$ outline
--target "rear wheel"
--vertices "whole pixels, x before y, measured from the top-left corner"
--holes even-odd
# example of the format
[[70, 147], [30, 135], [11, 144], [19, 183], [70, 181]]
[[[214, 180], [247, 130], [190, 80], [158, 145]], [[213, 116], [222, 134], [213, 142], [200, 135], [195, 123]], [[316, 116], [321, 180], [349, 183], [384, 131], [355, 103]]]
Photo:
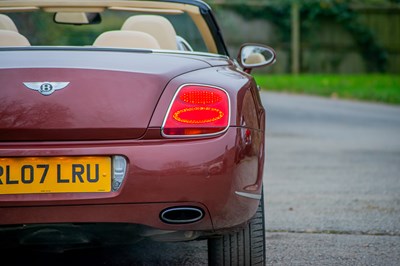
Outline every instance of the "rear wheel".
[[256, 213], [254, 216], [245, 227], [239, 231], [224, 235], [218, 238], [210, 238], [208, 241], [208, 257], [209, 265], [265, 265], [265, 236], [264, 213], [264, 202], [262, 196]]

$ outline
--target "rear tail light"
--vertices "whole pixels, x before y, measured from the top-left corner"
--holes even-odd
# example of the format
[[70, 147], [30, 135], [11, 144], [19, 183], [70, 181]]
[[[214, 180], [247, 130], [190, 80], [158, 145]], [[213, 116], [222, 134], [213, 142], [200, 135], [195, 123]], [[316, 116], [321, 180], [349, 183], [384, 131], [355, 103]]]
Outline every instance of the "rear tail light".
[[205, 85], [184, 85], [179, 89], [174, 97], [163, 123], [162, 132], [163, 136], [183, 136], [212, 135], [224, 132], [229, 127], [230, 113], [230, 103], [228, 94], [223, 89]]

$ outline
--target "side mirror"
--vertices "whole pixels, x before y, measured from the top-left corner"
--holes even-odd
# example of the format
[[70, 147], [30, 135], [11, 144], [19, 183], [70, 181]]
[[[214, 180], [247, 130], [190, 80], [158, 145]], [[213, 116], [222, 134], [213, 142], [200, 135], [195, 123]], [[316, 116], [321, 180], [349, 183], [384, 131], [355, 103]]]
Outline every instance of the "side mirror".
[[253, 68], [261, 67], [273, 64], [276, 60], [276, 54], [273, 48], [264, 45], [254, 44], [245, 44], [241, 46], [239, 51], [238, 60], [239, 63], [243, 68], [245, 72], [250, 73]]

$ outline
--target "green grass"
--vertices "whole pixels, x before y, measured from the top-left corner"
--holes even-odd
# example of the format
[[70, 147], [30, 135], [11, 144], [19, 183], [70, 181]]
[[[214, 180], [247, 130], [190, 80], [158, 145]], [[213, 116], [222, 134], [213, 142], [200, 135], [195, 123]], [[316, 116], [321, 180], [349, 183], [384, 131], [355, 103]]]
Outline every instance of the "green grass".
[[314, 95], [336, 98], [378, 102], [393, 104], [400, 104], [400, 75], [382, 75], [378, 74], [360, 75], [274, 75], [254, 74], [255, 78], [258, 84], [265, 90]]

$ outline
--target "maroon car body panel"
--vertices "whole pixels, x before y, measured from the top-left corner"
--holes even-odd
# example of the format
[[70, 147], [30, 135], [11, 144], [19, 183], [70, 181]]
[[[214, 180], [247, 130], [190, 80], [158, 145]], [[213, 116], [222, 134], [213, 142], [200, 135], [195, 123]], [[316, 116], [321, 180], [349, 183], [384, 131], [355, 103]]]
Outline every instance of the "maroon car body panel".
[[[1, 66], [0, 71], [1, 88], [0, 101], [0, 158], [27, 157], [123, 156], [127, 161], [126, 177], [118, 191], [104, 193], [64, 193], [8, 194], [0, 195], [0, 225], [87, 223], [125, 223], [142, 225], [163, 230], [193, 230], [207, 232], [224, 230], [243, 224], [253, 216], [259, 204], [257, 198], [262, 192], [262, 177], [264, 162], [264, 147], [265, 113], [253, 78], [244, 72], [231, 60], [223, 56], [208, 56], [204, 54], [167, 53], [136, 50], [49, 48], [38, 49], [13, 49], [0, 51]], [[195, 84], [212, 86], [226, 90], [230, 100], [230, 123], [227, 130], [219, 134], [208, 136], [166, 138], [161, 135], [162, 124], [177, 90], [185, 84]], [[202, 219], [191, 223], [171, 224], [160, 219], [161, 212], [169, 207], [197, 207], [205, 213]], [[28, 88], [23, 82], [69, 82], [68, 86], [47, 96]]]
[[[122, 155], [128, 160], [127, 175], [119, 191], [107, 193], [63, 193], [0, 195], [0, 224], [105, 222], [134, 223], [167, 230], [217, 230], [236, 226], [250, 219], [258, 206], [258, 200], [240, 196], [236, 192], [261, 194], [264, 153], [264, 124], [265, 116], [254, 81], [251, 77], [239, 70], [227, 59], [217, 59], [226, 62], [214, 66], [203, 57], [199, 60], [188, 59], [184, 56], [169, 56], [143, 53], [128, 55], [132, 59], [136, 57], [141, 58], [144, 66], [138, 69], [133, 66], [122, 71], [91, 69], [87, 66], [68, 68], [59, 61], [59, 69], [48, 69], [50, 63], [42, 63], [43, 67], [30, 69], [12, 67], [0, 70], [0, 78], [6, 85], [2, 86], [2, 100], [3, 112], [13, 108], [17, 111], [1, 117], [0, 137], [1, 135], [0, 157], [13, 157]], [[166, 139], [161, 136], [161, 125], [177, 88], [187, 83], [217, 86], [227, 91], [231, 100], [231, 117], [229, 129], [221, 135], [212, 137], [188, 139]], [[177, 225], [164, 223], [159, 218], [160, 211], [171, 206], [198, 206], [206, 212], [204, 218], [194, 223]], [[22, 81], [41, 81], [47, 80], [70, 81], [70, 86], [47, 96], [24, 87]], [[40, 116], [41, 112], [36, 113], [20, 111], [39, 103], [39, 109], [50, 110], [44, 118]], [[170, 65], [168, 70], [156, 67], [159, 60]], [[24, 121], [21, 125], [9, 122], [10, 117], [16, 121]], [[182, 73], [183, 64], [189, 67]], [[37, 117], [44, 121], [31, 121]], [[211, 56], [210, 62], [217, 60]]]
[[[0, 53], [3, 68], [0, 72], [2, 87], [0, 98], [0, 141], [33, 140], [67, 140], [136, 139], [141, 137], [147, 129], [151, 116], [159, 98], [169, 80], [180, 74], [209, 66], [204, 62], [183, 57], [174, 57], [171, 65], [171, 57], [163, 55], [133, 53], [124, 55], [125, 59], [119, 58], [120, 52], [111, 57], [109, 53], [73, 51], [54, 52], [44, 55], [42, 51], [24, 52], [19, 57], [24, 56], [26, 62], [15, 68], [15, 54], [4, 52]], [[42, 82], [44, 81], [70, 82], [68, 86], [48, 96], [43, 95], [26, 87], [23, 82]], [[73, 63], [74, 68], [68, 68], [70, 65], [66, 58], [80, 58]], [[132, 63], [125, 65], [107, 63], [115, 60]], [[96, 59], [92, 58], [95, 53]]]

